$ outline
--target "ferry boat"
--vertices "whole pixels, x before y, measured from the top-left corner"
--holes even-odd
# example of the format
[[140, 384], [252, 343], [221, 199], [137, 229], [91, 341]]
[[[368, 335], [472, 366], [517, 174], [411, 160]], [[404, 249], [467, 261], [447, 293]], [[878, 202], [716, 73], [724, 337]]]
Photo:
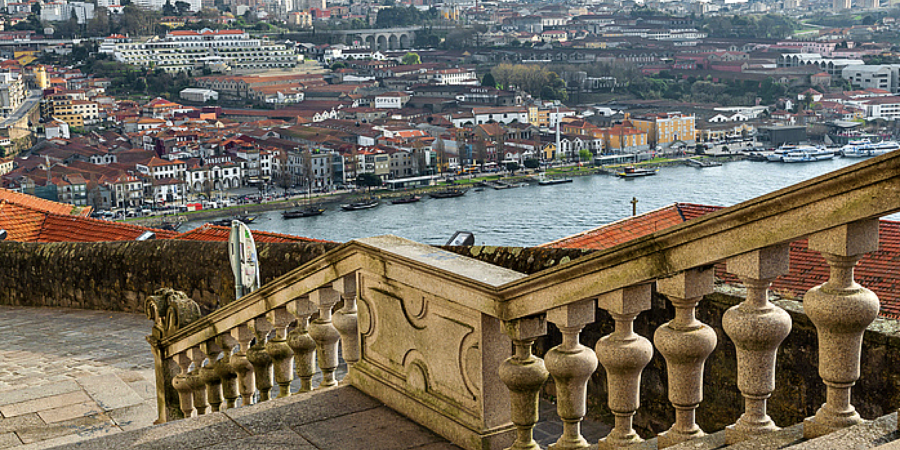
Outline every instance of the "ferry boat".
[[658, 174], [659, 169], [652, 169], [636, 168], [632, 166], [629, 166], [624, 168], [623, 172], [616, 172], [616, 176], [623, 178], [630, 178], [646, 176], [653, 176]]
[[820, 146], [804, 145], [783, 145], [766, 157], [769, 162], [807, 162], [825, 160], [834, 158], [835, 153]]
[[840, 149], [842, 157], [857, 158], [879, 156], [892, 151], [900, 149], [900, 145], [895, 141], [887, 141], [875, 144], [867, 139], [852, 141]]
[[789, 152], [783, 155], [780, 161], [786, 163], [807, 162], [812, 162], [832, 159], [836, 156], [834, 152], [823, 148], [813, 148], [811, 149], [800, 149]]

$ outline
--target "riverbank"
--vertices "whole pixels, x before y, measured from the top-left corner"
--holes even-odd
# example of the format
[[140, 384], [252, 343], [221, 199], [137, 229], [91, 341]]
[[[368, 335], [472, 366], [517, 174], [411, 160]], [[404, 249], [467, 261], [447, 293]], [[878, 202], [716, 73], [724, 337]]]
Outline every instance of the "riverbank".
[[[611, 175], [624, 166], [649, 167], [665, 167], [686, 166], [685, 159], [673, 158], [658, 158], [643, 162], [601, 166], [583, 166], [571, 165], [547, 168], [542, 171], [521, 170], [516, 175], [508, 176], [495, 175], [475, 176], [468, 178], [451, 178], [435, 185], [400, 191], [394, 191], [383, 189], [368, 191], [361, 190], [316, 194], [310, 197], [300, 196], [260, 203], [252, 203], [223, 208], [128, 219], [128, 223], [151, 227], [159, 227], [184, 222], [193, 222], [238, 216], [255, 215], [272, 211], [288, 210], [312, 203], [327, 206], [335, 206], [370, 198], [388, 201], [394, 198], [415, 195], [425, 196], [432, 191], [444, 189], [451, 185], [472, 188], [481, 183], [488, 183], [500, 181], [511, 183], [537, 183], [541, 173], [548, 178], [577, 177], [595, 175]], [[704, 161], [729, 162], [744, 159], [740, 154], [727, 156], [701, 156]]]

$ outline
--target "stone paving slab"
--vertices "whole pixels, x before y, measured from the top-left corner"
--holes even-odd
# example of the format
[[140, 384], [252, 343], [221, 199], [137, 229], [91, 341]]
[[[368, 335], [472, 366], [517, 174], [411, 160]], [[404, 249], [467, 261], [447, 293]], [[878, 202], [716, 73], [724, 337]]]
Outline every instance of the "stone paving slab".
[[71, 309], [14, 307], [0, 306], [0, 341], [11, 343], [0, 348], [0, 447], [21, 450], [42, 449], [152, 425], [156, 418], [155, 389], [152, 355], [144, 337], [152, 325], [143, 315]]

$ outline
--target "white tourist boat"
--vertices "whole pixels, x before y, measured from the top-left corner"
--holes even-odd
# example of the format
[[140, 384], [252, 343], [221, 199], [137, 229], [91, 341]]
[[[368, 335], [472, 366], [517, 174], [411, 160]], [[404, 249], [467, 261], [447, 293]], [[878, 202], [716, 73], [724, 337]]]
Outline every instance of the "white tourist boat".
[[795, 146], [793, 145], [785, 145], [776, 150], [775, 152], [767, 157], [768, 161], [792, 163], [799, 162], [811, 162], [831, 159], [835, 157], [835, 152], [820, 146], [804, 145]]
[[900, 143], [893, 141], [886, 141], [878, 143], [873, 143], [867, 139], [851, 141], [840, 150], [842, 156], [852, 158], [859, 158], [877, 156], [896, 150], [900, 149]]

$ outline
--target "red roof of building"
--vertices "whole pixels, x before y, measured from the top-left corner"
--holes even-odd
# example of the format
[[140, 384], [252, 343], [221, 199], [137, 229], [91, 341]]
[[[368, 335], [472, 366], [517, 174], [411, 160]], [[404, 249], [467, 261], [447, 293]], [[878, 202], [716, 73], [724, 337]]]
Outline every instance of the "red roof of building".
[[23, 194], [0, 188], [0, 202], [5, 201], [16, 205], [28, 207], [36, 210], [46, 212], [63, 215], [89, 216], [92, 209], [91, 207], [77, 207], [70, 204], [60, 203], [42, 199], [32, 195]]
[[[206, 224], [200, 227], [178, 235], [175, 239], [187, 240], [208, 241], [225, 242], [229, 240], [230, 236], [230, 227]], [[270, 243], [286, 243], [309, 242], [332, 242], [327, 241], [290, 235], [253, 230], [252, 233], [255, 242]]]
[[[722, 207], [684, 203], [678, 203], [666, 207], [624, 219], [581, 233], [542, 245], [543, 247], [588, 249], [597, 250], [609, 248], [721, 209]], [[900, 260], [900, 222], [880, 220], [879, 249], [862, 258], [855, 270], [855, 281], [876, 293], [881, 301], [881, 315], [900, 319], [900, 271], [896, 262]], [[818, 252], [809, 250], [807, 239], [801, 239], [790, 243], [790, 272], [773, 281], [771, 290], [789, 298], [800, 298], [811, 288], [828, 280], [830, 269]], [[716, 276], [727, 283], [740, 284], [740, 279], [726, 272], [724, 261], [716, 265]]]

